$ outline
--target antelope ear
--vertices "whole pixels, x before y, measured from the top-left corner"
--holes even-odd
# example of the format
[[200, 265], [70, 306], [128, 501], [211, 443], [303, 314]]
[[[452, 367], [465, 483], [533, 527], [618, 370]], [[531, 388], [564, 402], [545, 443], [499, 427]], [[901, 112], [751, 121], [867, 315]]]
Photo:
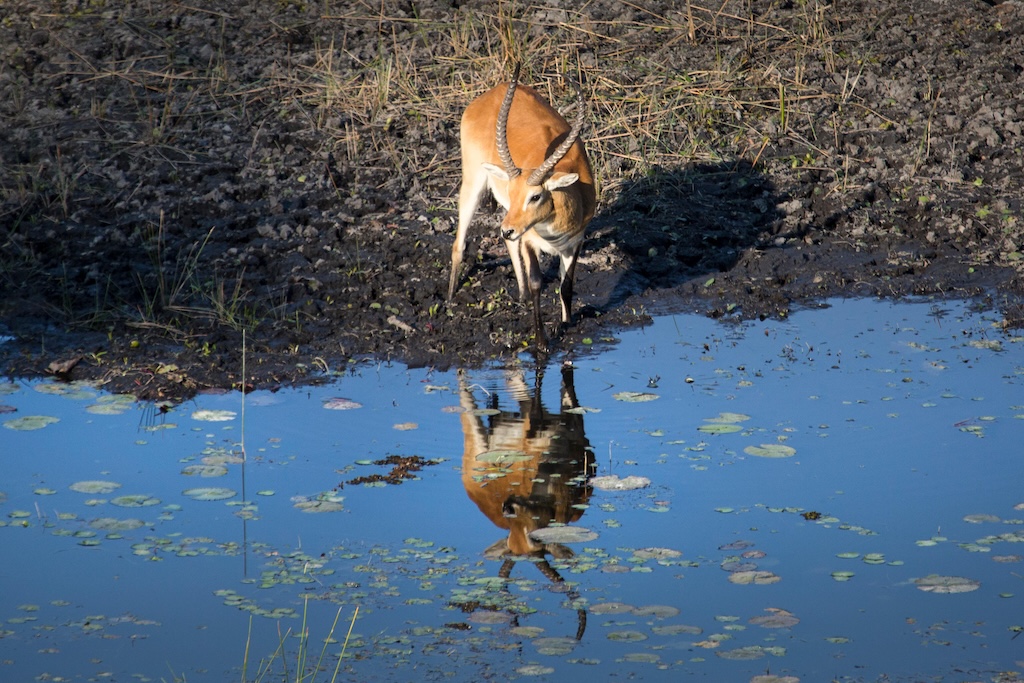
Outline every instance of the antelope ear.
[[483, 163], [482, 166], [489, 174], [505, 181], [509, 181], [509, 175], [505, 170], [498, 166], [488, 163]]
[[544, 184], [544, 188], [550, 191], [567, 187], [578, 181], [579, 175], [575, 173], [569, 173], [557, 172], [550, 177]]

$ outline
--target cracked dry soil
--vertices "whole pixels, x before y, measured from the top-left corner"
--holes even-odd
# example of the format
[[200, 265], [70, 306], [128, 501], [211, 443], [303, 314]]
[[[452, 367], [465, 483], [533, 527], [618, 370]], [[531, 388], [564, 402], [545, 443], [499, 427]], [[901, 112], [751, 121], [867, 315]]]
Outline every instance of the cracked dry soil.
[[[530, 320], [496, 229], [499, 213], [484, 206], [471, 232], [462, 287], [450, 306], [444, 302], [458, 185], [458, 119], [469, 100], [502, 80], [514, 54], [524, 55], [524, 77], [566, 112], [573, 96], [557, 73], [568, 66], [578, 72], [588, 99], [587, 145], [602, 191], [577, 273], [576, 323], [554, 343], [554, 354], [577, 354], [660, 312], [695, 311], [726, 317], [778, 316], [835, 295], [972, 297], [1001, 311], [1009, 328], [1020, 321], [1024, 115], [1024, 6], [1017, 0], [794, 0], [506, 3], [443, 0], [330, 3], [220, 0], [202, 4], [167, 1], [7, 0], [0, 7], [0, 331], [13, 339], [0, 346], [0, 360], [9, 376], [52, 372], [69, 379], [86, 378], [147, 398], [179, 398], [203, 389], [307, 382], [364, 357], [446, 367], [511, 356], [530, 345]], [[553, 327], [557, 312], [552, 263], [544, 297], [545, 317]], [[242, 329], [246, 330], [247, 377], [241, 377]]]

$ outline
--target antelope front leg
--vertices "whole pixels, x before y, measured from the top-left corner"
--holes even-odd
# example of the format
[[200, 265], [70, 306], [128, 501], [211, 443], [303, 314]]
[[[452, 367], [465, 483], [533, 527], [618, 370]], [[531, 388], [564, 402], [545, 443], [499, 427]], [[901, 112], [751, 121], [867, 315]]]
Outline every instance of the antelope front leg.
[[572, 311], [571, 311], [574, 288], [575, 268], [582, 245], [582, 243], [576, 247], [570, 258], [562, 257], [560, 270], [562, 275], [559, 290], [562, 317], [560, 327], [563, 329], [567, 328], [572, 322]]
[[522, 249], [528, 285], [532, 300], [536, 342], [538, 350], [547, 351], [547, 340], [541, 314], [541, 302], [542, 278], [538, 255], [536, 251], [525, 244]]
[[524, 273], [524, 262], [527, 258], [523, 253], [526, 249], [522, 246], [524, 242], [521, 238], [511, 239], [503, 236], [507, 250], [509, 254], [517, 282], [519, 301], [524, 302], [528, 291], [527, 282]]
[[458, 225], [451, 252], [451, 268], [448, 292], [448, 301], [451, 301], [459, 283], [461, 268], [468, 230], [478, 206], [481, 201], [486, 189], [486, 174], [481, 171], [470, 168], [464, 168], [460, 191], [458, 213]]

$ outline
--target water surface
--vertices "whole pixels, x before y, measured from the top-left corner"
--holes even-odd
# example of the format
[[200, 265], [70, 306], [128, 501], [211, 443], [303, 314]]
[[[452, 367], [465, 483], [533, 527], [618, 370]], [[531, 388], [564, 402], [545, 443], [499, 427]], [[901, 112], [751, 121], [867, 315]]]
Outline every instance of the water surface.
[[[165, 412], [130, 402], [120, 414], [96, 414], [108, 397], [92, 387], [28, 381], [6, 386], [0, 403], [18, 409], [0, 416], [4, 422], [34, 415], [60, 418], [37, 430], [0, 429], [0, 680], [240, 680], [248, 641], [247, 679], [254, 680], [262, 659], [294, 681], [303, 625], [314, 660], [339, 617], [318, 680], [330, 680], [354, 610], [360, 608], [338, 680], [478, 679], [482, 676], [573, 681], [634, 675], [645, 680], [676, 680], [681, 673], [716, 680], [748, 680], [766, 672], [805, 680], [987, 680], [1024, 667], [1022, 594], [1024, 358], [1019, 338], [1000, 330], [997, 316], [961, 303], [843, 301], [778, 322], [722, 323], [695, 316], [672, 316], [621, 337], [605, 351], [576, 358], [571, 373], [556, 362], [540, 370], [529, 363], [461, 373], [354, 362], [329, 386], [248, 394], [239, 394], [205, 395]], [[562, 521], [597, 532], [594, 540], [550, 543], [530, 561], [509, 559], [537, 526]], [[357, 478], [391, 474], [391, 466], [372, 464], [391, 456], [432, 461], [400, 484], [344, 484]], [[609, 492], [586, 483], [590, 474], [646, 477], [647, 488]], [[204, 486], [230, 489], [226, 500], [197, 500], [182, 492]], [[71, 485], [98, 480], [120, 485], [108, 493], [78, 492]], [[283, 640], [285, 656], [270, 657]]]

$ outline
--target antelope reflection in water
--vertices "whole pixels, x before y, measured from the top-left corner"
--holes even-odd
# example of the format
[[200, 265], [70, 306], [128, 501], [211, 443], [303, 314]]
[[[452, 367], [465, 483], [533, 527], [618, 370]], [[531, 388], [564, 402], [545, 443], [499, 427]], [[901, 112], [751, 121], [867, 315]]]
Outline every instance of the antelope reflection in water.
[[[498, 392], [488, 394], [488, 411], [481, 411], [464, 371], [459, 374], [461, 417], [464, 439], [462, 481], [469, 497], [493, 524], [508, 531], [508, 535], [485, 550], [486, 558], [504, 560], [499, 576], [508, 578], [517, 560], [529, 558], [553, 584], [562, 585], [563, 579], [547, 560], [547, 554], [559, 559], [573, 557], [573, 551], [562, 544], [541, 542], [531, 537], [531, 533], [555, 523], [568, 524], [579, 519], [592, 491], [588, 481], [595, 467], [590, 445], [584, 433], [584, 420], [575, 391], [572, 365], [563, 365], [559, 413], [550, 413], [542, 404], [543, 369], [538, 368], [532, 392], [527, 385], [521, 369], [506, 371], [506, 384], [519, 409], [512, 411], [500, 410]], [[577, 639], [581, 638], [585, 627], [585, 612], [580, 608]], [[498, 455], [503, 453], [511, 456], [503, 463]]]
[[[584, 433], [583, 414], [568, 410], [580, 408], [574, 389], [572, 366], [562, 366], [561, 409], [556, 415], [544, 409], [541, 399], [542, 371], [538, 371], [533, 392], [529, 390], [520, 371], [508, 371], [506, 381], [513, 397], [518, 403], [518, 411], [500, 411], [486, 416], [481, 414], [474, 394], [463, 373], [459, 377], [461, 418], [465, 442], [462, 470], [462, 480], [468, 496], [497, 527], [509, 530], [508, 536], [486, 550], [487, 557], [530, 556], [541, 559], [548, 553], [557, 558], [572, 557], [572, 550], [559, 544], [545, 544], [531, 538], [530, 534], [554, 522], [568, 524], [577, 520], [584, 513], [577, 505], [586, 503], [592, 490], [587, 482], [594, 466], [589, 442]], [[506, 465], [479, 456], [488, 453], [520, 454]], [[497, 392], [490, 394], [488, 408], [498, 410]]]

